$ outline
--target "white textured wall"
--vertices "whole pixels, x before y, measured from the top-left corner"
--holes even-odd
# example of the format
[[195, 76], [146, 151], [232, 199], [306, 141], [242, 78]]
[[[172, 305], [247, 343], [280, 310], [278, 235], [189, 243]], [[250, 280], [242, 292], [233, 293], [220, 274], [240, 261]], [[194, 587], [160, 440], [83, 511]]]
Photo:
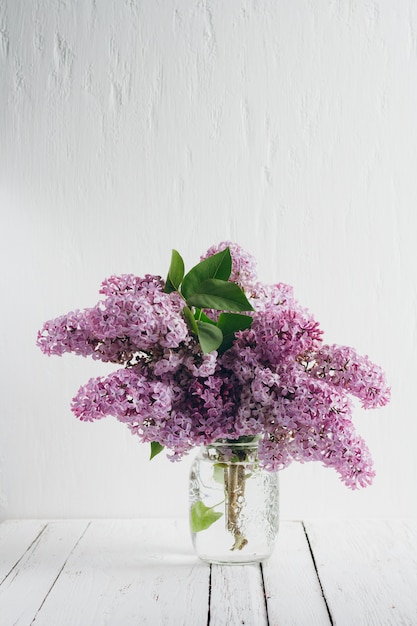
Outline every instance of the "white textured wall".
[[372, 488], [359, 492], [348, 491], [333, 472], [313, 464], [293, 467], [281, 473], [283, 517], [416, 515], [416, 416], [417, 286], [416, 248], [417, 166], [417, 3], [413, 0], [227, 0], [117, 0], [0, 0], [0, 147], [1, 279], [0, 516], [74, 516], [185, 515], [188, 461], [173, 466], [161, 456], [148, 464], [148, 450], [111, 418], [94, 424], [81, 424], [70, 414], [70, 401], [80, 384], [110, 367], [71, 356], [47, 359], [35, 346], [36, 331], [46, 319], [96, 302], [101, 279], [113, 273], [166, 273], [172, 246], [182, 252], [189, 268], [210, 244], [232, 238], [258, 257], [261, 279], [293, 283], [298, 297], [321, 321], [327, 341], [352, 345], [385, 367], [393, 388], [392, 405], [380, 411], [357, 412], [356, 423], [373, 452], [378, 476]]

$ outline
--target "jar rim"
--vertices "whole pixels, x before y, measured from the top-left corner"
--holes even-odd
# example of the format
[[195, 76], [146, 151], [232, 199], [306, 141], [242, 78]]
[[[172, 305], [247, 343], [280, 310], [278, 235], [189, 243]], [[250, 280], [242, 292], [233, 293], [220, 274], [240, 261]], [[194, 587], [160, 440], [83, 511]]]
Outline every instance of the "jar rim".
[[239, 441], [239, 439], [234, 440], [228, 439], [218, 439], [210, 443], [203, 445], [204, 448], [212, 447], [216, 448], [220, 447], [224, 447], [229, 448], [227, 447], [240, 448], [238, 449], [244, 448], [257, 447], [260, 441], [260, 437], [261, 436], [257, 435], [252, 437], [247, 441]]

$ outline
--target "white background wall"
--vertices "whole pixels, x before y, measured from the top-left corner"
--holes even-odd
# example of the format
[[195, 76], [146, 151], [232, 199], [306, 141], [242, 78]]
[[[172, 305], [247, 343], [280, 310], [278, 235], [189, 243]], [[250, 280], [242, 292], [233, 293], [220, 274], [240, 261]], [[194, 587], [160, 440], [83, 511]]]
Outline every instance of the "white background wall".
[[293, 283], [298, 299], [320, 319], [328, 342], [352, 345], [385, 368], [394, 392], [390, 407], [377, 411], [356, 411], [356, 425], [372, 450], [378, 475], [372, 488], [350, 493], [332, 471], [314, 464], [293, 466], [281, 473], [283, 518], [416, 516], [416, 434], [417, 268], [416, 255], [417, 149], [417, 2], [410, 0], [200, 0], [0, 0], [0, 150], [1, 282], [0, 513], [1, 517], [40, 516], [186, 516], [188, 460], [174, 465], [161, 456], [148, 463], [148, 449], [111, 418], [92, 424], [79, 424], [70, 411], [70, 401], [80, 385], [111, 367], [69, 355], [48, 359], [35, 347], [36, 331], [46, 319], [96, 303], [101, 280], [112, 273], [166, 274], [172, 246], [179, 249], [190, 268], [210, 245], [230, 238], [257, 256], [261, 280]]

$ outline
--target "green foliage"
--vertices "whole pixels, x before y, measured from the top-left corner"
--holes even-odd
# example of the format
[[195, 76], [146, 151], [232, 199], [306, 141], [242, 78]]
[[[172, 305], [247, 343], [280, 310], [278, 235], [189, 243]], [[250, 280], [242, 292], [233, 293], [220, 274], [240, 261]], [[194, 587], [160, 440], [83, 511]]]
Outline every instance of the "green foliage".
[[196, 320], [199, 320], [210, 324], [217, 325], [215, 320], [212, 319], [207, 316], [202, 309], [196, 308], [195, 307], [195, 311], [194, 316]]
[[198, 320], [197, 319], [196, 323], [198, 331], [198, 337], [203, 353], [208, 353], [219, 348], [223, 341], [223, 333], [215, 324], [203, 322]]
[[190, 524], [192, 532], [200, 532], [208, 528], [215, 522], [223, 515], [221, 512], [216, 512], [212, 509], [215, 507], [208, 507], [200, 500], [195, 502], [191, 508], [190, 515]]
[[189, 327], [197, 336], [198, 334], [198, 328], [194, 314], [188, 306], [183, 307], [183, 313], [185, 317]]
[[[217, 350], [223, 352], [232, 346], [237, 331], [246, 329], [250, 327], [252, 319], [249, 315], [242, 315], [233, 312], [249, 311], [253, 309], [242, 289], [235, 283], [229, 281], [232, 265], [230, 249], [226, 249], [207, 258], [195, 266], [184, 277], [184, 263], [182, 257], [176, 250], [172, 250], [171, 262], [166, 280], [165, 293], [177, 292], [181, 295], [185, 302], [183, 313], [190, 329], [197, 337], [204, 354]], [[227, 311], [220, 314], [217, 322], [208, 316], [202, 309], [210, 310]]]
[[217, 322], [217, 326], [223, 332], [223, 341], [221, 345], [221, 351], [225, 351], [231, 347], [235, 338], [235, 334], [236, 332], [250, 328], [252, 323], [252, 317], [236, 313], [221, 313]]
[[213, 278], [204, 281], [197, 286], [193, 294], [187, 298], [187, 304], [193, 306], [200, 308], [231, 311], [248, 311], [253, 310], [244, 293], [237, 284]]
[[200, 285], [207, 279], [216, 278], [223, 281], [228, 281], [231, 271], [232, 265], [232, 261], [229, 248], [226, 249], [209, 257], [192, 268], [183, 279], [181, 291], [184, 298], [187, 300], [198, 290]]
[[164, 449], [164, 445], [163, 447], [159, 442], [153, 441], [155, 442], [151, 442], [151, 448], [150, 459], [148, 460], [151, 460]]
[[222, 485], [224, 485], [224, 474], [226, 467], [227, 469], [227, 464], [223, 463], [215, 463], [213, 467], [213, 477], [214, 481]]
[[173, 291], [178, 291], [180, 285], [183, 279], [184, 275], [184, 264], [183, 260], [181, 256], [177, 251], [173, 249], [172, 251], [171, 262], [166, 281], [165, 289], [165, 293], [170, 293]]

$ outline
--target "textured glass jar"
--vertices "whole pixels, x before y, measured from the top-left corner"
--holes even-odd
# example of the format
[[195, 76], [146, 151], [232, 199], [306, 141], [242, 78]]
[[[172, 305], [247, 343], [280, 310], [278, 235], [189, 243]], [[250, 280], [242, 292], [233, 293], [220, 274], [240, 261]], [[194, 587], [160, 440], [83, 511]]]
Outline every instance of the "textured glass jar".
[[195, 459], [190, 471], [189, 497], [190, 501], [190, 524], [192, 540], [196, 553], [202, 560], [214, 563], [240, 564], [260, 561], [269, 557], [273, 550], [278, 530], [279, 520], [279, 491], [278, 474], [261, 469], [258, 460], [258, 440], [242, 441], [242, 437], [238, 442], [220, 441], [202, 448]]

